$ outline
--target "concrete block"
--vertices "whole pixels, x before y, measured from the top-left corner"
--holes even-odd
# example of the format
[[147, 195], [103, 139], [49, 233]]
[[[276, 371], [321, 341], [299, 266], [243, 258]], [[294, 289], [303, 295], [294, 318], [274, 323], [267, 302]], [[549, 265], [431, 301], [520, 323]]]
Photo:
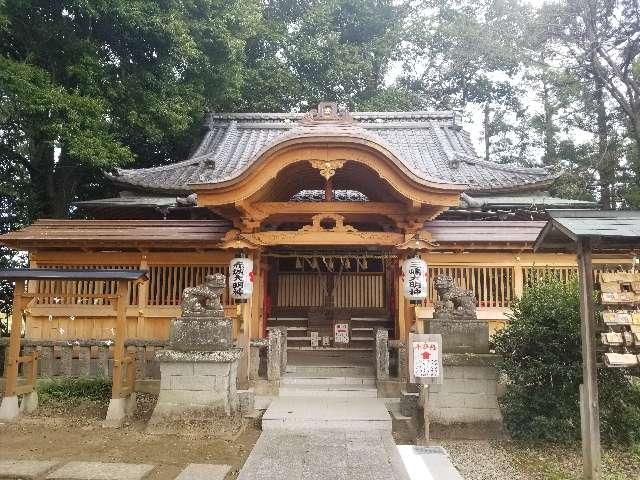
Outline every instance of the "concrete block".
[[436, 407], [443, 407], [447, 408], [460, 407], [464, 407], [466, 399], [468, 395], [460, 393], [444, 394], [433, 394], [429, 393], [428, 400], [429, 409], [431, 406]]
[[199, 375], [189, 376], [179, 376], [175, 375], [170, 377], [170, 389], [175, 390], [189, 390], [198, 391], [214, 389], [216, 385], [216, 376], [210, 376]]
[[17, 395], [7, 397], [2, 397], [2, 401], [0, 405], [0, 421], [7, 422], [15, 421], [20, 415], [20, 411], [18, 399]]
[[416, 415], [418, 410], [419, 400], [419, 393], [414, 393], [402, 392], [400, 399], [400, 413], [404, 416], [408, 417], [412, 417]]
[[175, 480], [223, 480], [231, 469], [231, 466], [227, 465], [203, 464], [189, 464], [176, 478]]
[[260, 356], [260, 347], [251, 346], [249, 350], [249, 380], [256, 380], [259, 378]]
[[489, 394], [473, 394], [466, 397], [464, 406], [469, 408], [492, 409], [498, 409], [497, 396]]
[[388, 330], [381, 328], [376, 328], [375, 332], [376, 350], [375, 348], [376, 358], [376, 378], [383, 380], [389, 379], [389, 347]]
[[446, 393], [488, 393], [488, 381], [483, 379], [451, 379], [441, 385], [441, 392]]
[[193, 375], [220, 376], [230, 376], [230, 362], [203, 362], [201, 363], [195, 363], [193, 366]]
[[495, 367], [473, 366], [461, 367], [464, 368], [464, 378], [469, 379], [476, 379], [495, 380], [497, 379], [497, 375]]
[[30, 480], [38, 478], [45, 474], [57, 466], [58, 462], [44, 461], [22, 460], [0, 460], [0, 478], [7, 479], [21, 479]]
[[447, 452], [441, 447], [425, 447], [410, 445], [398, 445], [397, 448], [400, 453], [409, 478], [411, 480], [435, 479], [440, 480], [463, 480], [463, 478], [453, 465]]
[[281, 330], [277, 329], [269, 329], [268, 339], [269, 343], [268, 345], [267, 376], [269, 381], [276, 381], [280, 380], [282, 372], [281, 365], [282, 351]]
[[253, 413], [255, 409], [255, 394], [252, 388], [247, 390], [237, 390], [238, 402], [238, 406], [239, 412], [243, 415], [248, 415]]
[[443, 375], [444, 379], [460, 379], [465, 378], [465, 367], [455, 366], [446, 366], [445, 364]]
[[184, 375], [194, 375], [194, 364], [189, 362], [160, 362], [160, 368], [161, 376]]
[[112, 398], [110, 400], [105, 420], [103, 422], [103, 427], [117, 428], [122, 426], [127, 415], [127, 398], [118, 398], [116, 399]]
[[180, 317], [175, 319], [171, 322], [169, 338], [169, 347], [174, 350], [179, 351], [204, 351], [227, 350], [232, 346], [232, 321], [224, 317]]
[[38, 396], [37, 389], [31, 392], [22, 396], [20, 407], [21, 411], [28, 414], [33, 413], [37, 410], [39, 401], [38, 400]]
[[140, 480], [147, 476], [155, 466], [154, 465], [144, 464], [111, 463], [95, 462], [69, 462], [60, 468], [55, 470], [46, 477], [49, 480]]
[[452, 319], [446, 320], [434, 319], [427, 322], [427, 329], [426, 333], [435, 334], [442, 334], [443, 340], [443, 353], [489, 353], [489, 348], [488, 344], [489, 338], [489, 325], [487, 321], [468, 319]]
[[223, 392], [211, 390], [205, 391], [181, 390], [168, 390], [166, 391], [161, 391], [158, 398], [158, 404], [174, 404], [188, 406], [200, 405], [207, 406], [224, 405], [226, 398], [227, 392]]

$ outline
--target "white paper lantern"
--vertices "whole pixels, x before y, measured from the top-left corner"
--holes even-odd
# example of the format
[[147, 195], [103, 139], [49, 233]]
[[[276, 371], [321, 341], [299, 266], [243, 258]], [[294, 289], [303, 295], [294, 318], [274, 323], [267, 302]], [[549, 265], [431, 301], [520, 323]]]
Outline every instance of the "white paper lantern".
[[254, 275], [253, 270], [253, 261], [247, 258], [235, 258], [230, 261], [229, 278], [229, 290], [231, 298], [238, 300], [247, 300], [252, 296]]
[[402, 263], [403, 293], [405, 298], [413, 302], [422, 302], [427, 296], [428, 285], [427, 280], [427, 263], [418, 257], [414, 257], [406, 260]]

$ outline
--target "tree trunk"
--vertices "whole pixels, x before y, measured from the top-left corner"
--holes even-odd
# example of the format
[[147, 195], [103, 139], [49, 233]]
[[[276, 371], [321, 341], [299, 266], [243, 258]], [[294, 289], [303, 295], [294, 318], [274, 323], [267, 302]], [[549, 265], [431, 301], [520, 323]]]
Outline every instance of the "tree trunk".
[[602, 209], [607, 210], [614, 208], [612, 194], [613, 186], [615, 182], [616, 164], [615, 166], [616, 159], [612, 152], [609, 151], [607, 115], [604, 97], [604, 84], [598, 76], [594, 76], [594, 98], [596, 105], [598, 150], [596, 166], [599, 175], [600, 191], [600, 202]]
[[64, 148], [56, 162], [54, 145], [49, 141], [41, 139], [35, 134], [30, 153], [30, 181], [34, 199], [31, 210], [32, 219], [41, 218], [67, 218], [69, 214], [69, 205], [75, 194], [81, 174], [78, 170], [78, 166], [69, 158]]
[[488, 101], [484, 106], [484, 116], [483, 123], [484, 133], [485, 155], [485, 160], [488, 161], [490, 160], [490, 107]]
[[555, 110], [551, 102], [548, 83], [546, 79], [543, 76], [543, 90], [544, 122], [544, 149], [543, 164], [546, 166], [550, 166], [556, 164], [557, 160], [556, 149], [554, 121]]

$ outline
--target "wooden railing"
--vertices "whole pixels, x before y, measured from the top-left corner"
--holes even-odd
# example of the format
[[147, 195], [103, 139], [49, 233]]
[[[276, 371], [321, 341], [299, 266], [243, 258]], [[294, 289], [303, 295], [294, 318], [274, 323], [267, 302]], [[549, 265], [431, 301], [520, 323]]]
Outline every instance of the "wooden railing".
[[[383, 308], [385, 304], [385, 277], [383, 273], [343, 273], [335, 276], [335, 299], [337, 307], [350, 308]], [[277, 278], [278, 284], [277, 307], [318, 307], [323, 305], [327, 290], [327, 277], [316, 273], [301, 273], [280, 273]]]
[[437, 295], [434, 283], [436, 277], [440, 274], [450, 275], [459, 287], [475, 292], [478, 307], [509, 307], [515, 298], [514, 267], [496, 266], [464, 266], [438, 265], [429, 267], [428, 281], [429, 285], [429, 293], [426, 305], [432, 304]]
[[[228, 265], [149, 265], [149, 274], [148, 305], [180, 305], [181, 301], [182, 293], [185, 288], [203, 284], [206, 276], [215, 273], [221, 273], [228, 277]], [[228, 290], [225, 289], [222, 300], [223, 305], [231, 305], [232, 301], [229, 297]]]

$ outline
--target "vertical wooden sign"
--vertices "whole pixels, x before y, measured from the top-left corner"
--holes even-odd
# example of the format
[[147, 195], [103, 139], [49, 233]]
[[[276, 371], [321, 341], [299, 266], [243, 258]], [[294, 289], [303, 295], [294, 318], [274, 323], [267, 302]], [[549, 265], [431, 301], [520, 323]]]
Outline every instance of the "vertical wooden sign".
[[443, 384], [443, 378], [442, 338], [441, 334], [418, 334], [410, 333], [409, 338], [408, 352], [409, 356], [409, 375], [411, 383], [430, 384]]

